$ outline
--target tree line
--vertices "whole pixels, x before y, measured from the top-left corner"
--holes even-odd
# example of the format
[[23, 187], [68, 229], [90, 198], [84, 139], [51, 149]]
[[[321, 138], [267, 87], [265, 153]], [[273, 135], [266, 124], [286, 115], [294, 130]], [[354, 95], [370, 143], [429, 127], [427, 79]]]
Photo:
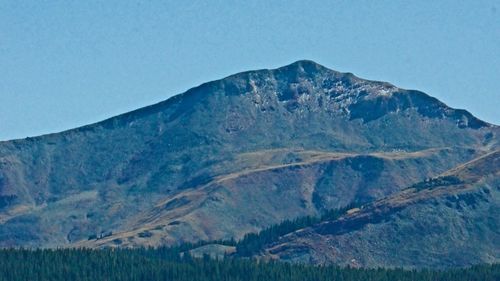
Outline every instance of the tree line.
[[357, 203], [354, 203], [342, 208], [327, 210], [322, 216], [318, 217], [307, 216], [298, 218], [291, 220], [286, 220], [280, 223], [264, 229], [258, 233], [251, 233], [247, 234], [238, 242], [232, 244], [232, 241], [221, 243], [227, 245], [232, 245], [236, 246], [236, 255], [248, 257], [259, 253], [263, 248], [265, 246], [277, 241], [282, 236], [303, 228], [312, 226], [321, 222], [335, 220], [344, 214], [349, 210], [361, 205]]
[[[335, 220], [357, 205], [353, 204], [340, 209], [329, 210], [319, 217], [308, 216], [282, 222], [262, 230], [258, 233], [248, 234], [241, 240], [202, 241], [195, 243], [185, 243], [177, 246], [152, 248], [118, 249], [0, 249], [0, 281], [23, 280], [57, 281], [62, 280], [84, 281], [88, 280], [129, 281], [149, 280], [194, 281], [264, 281], [309, 281], [337, 280], [342, 281], [360, 280], [377, 281], [432, 281], [496, 281], [500, 280], [500, 264], [479, 265], [468, 268], [441, 270], [366, 269], [344, 268], [337, 266], [317, 266], [260, 260], [248, 258], [258, 254], [265, 246], [277, 241], [282, 236], [302, 228], [308, 227], [324, 221]], [[221, 259], [212, 259], [208, 255], [201, 258], [193, 258], [188, 251], [208, 244], [219, 244], [237, 247], [236, 253]]]
[[376, 269], [367, 269], [343, 268], [336, 266], [317, 266], [293, 264], [270, 261], [266, 262], [252, 259], [240, 258], [211, 259], [207, 256], [200, 258], [193, 258], [181, 247], [162, 247], [158, 248], [122, 249], [103, 249], [99, 250], [81, 249], [36, 250], [20, 249], [6, 249], [0, 250], [0, 281], [22, 280], [55, 281], [63, 280], [84, 281], [106, 280], [111, 281], [140, 281], [145, 280], [152, 281], [159, 280], [182, 281], [306, 281], [352, 281], [356, 280], [385, 281], [493, 281], [500, 280], [500, 265], [479, 265], [464, 269], [430, 270]]

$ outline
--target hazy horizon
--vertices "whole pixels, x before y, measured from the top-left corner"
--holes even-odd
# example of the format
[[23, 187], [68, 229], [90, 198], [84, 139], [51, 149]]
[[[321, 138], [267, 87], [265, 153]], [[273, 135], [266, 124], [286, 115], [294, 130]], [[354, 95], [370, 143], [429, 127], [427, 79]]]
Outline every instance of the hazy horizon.
[[466, 109], [478, 118], [493, 124], [500, 124], [499, 98], [500, 76], [500, 17], [496, 1], [478, 1], [467, 3], [444, 1], [423, 4], [379, 3], [364, 1], [309, 2], [293, 1], [280, 2], [252, 1], [229, 5], [224, 1], [205, 2], [195, 1], [184, 4], [157, 2], [79, 2], [58, 4], [27, 2], [0, 2], [0, 125], [0, 141], [57, 132], [100, 121], [113, 116], [159, 102], [205, 82], [216, 80], [241, 71], [280, 67], [302, 59], [308, 59], [340, 72], [351, 72], [364, 79], [386, 81], [403, 88], [420, 90], [439, 99], [451, 107]]

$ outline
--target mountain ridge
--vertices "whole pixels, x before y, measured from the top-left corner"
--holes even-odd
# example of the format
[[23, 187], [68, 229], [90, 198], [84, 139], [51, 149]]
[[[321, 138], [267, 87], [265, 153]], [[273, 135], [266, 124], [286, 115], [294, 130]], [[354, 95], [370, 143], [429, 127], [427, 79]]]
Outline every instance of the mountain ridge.
[[[393, 267], [435, 267], [466, 266], [480, 262], [493, 263], [500, 259], [500, 251], [495, 245], [499, 242], [498, 227], [500, 223], [497, 215], [500, 211], [500, 199], [498, 195], [500, 179], [500, 150], [496, 150], [452, 169], [439, 176], [403, 190], [395, 194], [351, 210], [336, 220], [323, 222], [311, 227], [298, 230], [284, 236], [277, 242], [267, 248], [265, 255], [286, 260], [311, 259], [310, 262], [324, 264], [334, 263], [353, 266], [374, 267], [386, 266]], [[405, 211], [406, 208], [416, 208], [425, 201], [439, 209], [437, 210], [458, 208], [463, 211], [459, 212], [461, 217], [454, 218], [451, 230], [446, 228], [446, 222], [437, 218], [430, 218], [423, 214]], [[383, 244], [395, 244], [386, 248], [400, 247], [395, 259], [389, 256], [392, 252], [387, 253], [381, 252], [377, 243], [381, 241], [372, 237], [385, 233], [392, 238], [383, 240]], [[443, 246], [437, 243], [443, 243], [446, 238], [456, 243], [445, 246], [454, 247], [452, 256], [447, 256], [447, 252], [442, 252]], [[424, 239], [428, 244], [423, 243], [419, 252], [415, 255], [416, 239]], [[474, 217], [483, 219], [475, 225], [469, 221]], [[416, 230], [420, 224], [434, 229], [423, 228]], [[405, 219], [405, 216], [412, 216], [413, 220]], [[346, 244], [345, 238], [354, 240]], [[435, 215], [441, 211], [433, 211]], [[413, 229], [414, 233], [405, 229]], [[446, 233], [452, 230], [456, 233]], [[471, 232], [475, 228], [477, 233]], [[337, 239], [345, 242], [336, 242]], [[442, 210], [442, 214], [448, 213]]]
[[[76, 129], [29, 139], [0, 142], [0, 246], [56, 247], [71, 246], [81, 243], [94, 247], [110, 239], [94, 239], [104, 234], [127, 232], [148, 221], [149, 214], [158, 215], [160, 220], [171, 217], [183, 206], [196, 207], [192, 214], [154, 231], [154, 237], [138, 233], [124, 241], [101, 246], [164, 244], [226, 238], [233, 235], [237, 237], [292, 217], [314, 214], [326, 209], [337, 208], [357, 200], [375, 200], [462, 164], [499, 147], [500, 128], [478, 120], [467, 112], [453, 109], [425, 94], [400, 89], [388, 83], [363, 80], [352, 75], [329, 70], [312, 62], [300, 61], [278, 69], [244, 72], [206, 83], [159, 103]], [[195, 192], [201, 203], [177, 201], [162, 209], [155, 208], [160, 204]], [[343, 153], [358, 156], [339, 161], [334, 159], [326, 162], [311, 160]], [[243, 176], [217, 183], [218, 176], [241, 175], [245, 171], [258, 171], [249, 176]], [[391, 153], [407, 155], [417, 152], [418, 157], [387, 158], [379, 157]], [[264, 212], [257, 212], [255, 206], [268, 210]], [[432, 154], [418, 154], [430, 149]], [[201, 188], [207, 184], [212, 184], [208, 190]]]
[[[398, 89], [402, 91], [422, 94], [448, 108], [462, 112], [479, 120], [476, 116], [475, 118], [472, 113], [464, 109], [453, 108], [423, 92], [400, 88], [388, 82], [376, 80], [372, 80], [361, 78], [350, 72], [342, 72], [330, 69], [312, 60], [302, 59], [278, 68], [266, 69], [267, 68], [253, 70], [243, 71], [207, 82], [202, 83], [182, 93], [174, 95], [162, 101], [142, 107], [138, 109], [126, 112], [86, 125], [57, 132], [44, 134], [37, 136], [31, 136], [24, 138], [20, 138], [8, 140], [1, 140], [0, 144], [15, 141], [32, 140], [44, 137], [49, 137], [53, 135], [68, 133], [75, 131], [81, 131], [90, 130], [94, 127], [100, 125], [107, 126], [103, 123], [112, 123], [121, 118], [128, 119], [156, 113], [165, 107], [177, 102], [180, 99], [188, 97], [194, 92], [200, 89], [208, 87], [221, 82], [233, 79], [237, 79], [250, 74], [263, 73], [271, 73], [284, 71], [288, 70], [294, 72], [301, 73], [314, 74], [314, 72], [330, 72], [341, 77], [347, 77], [347, 79], [351, 79], [368, 83], [373, 83], [386, 86], [386, 87]], [[499, 127], [498, 125], [480, 120], [483, 123], [487, 126]], [[304, 65], [306, 69], [313, 70], [308, 72], [304, 71]], [[299, 69], [294, 71], [293, 69]]]

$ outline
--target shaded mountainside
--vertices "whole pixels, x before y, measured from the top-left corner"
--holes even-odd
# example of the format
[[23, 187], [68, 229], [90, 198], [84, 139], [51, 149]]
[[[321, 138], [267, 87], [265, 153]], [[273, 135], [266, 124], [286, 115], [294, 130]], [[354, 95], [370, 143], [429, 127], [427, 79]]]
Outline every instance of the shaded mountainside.
[[264, 255], [270, 257], [288, 261], [321, 264], [336, 264], [367, 267], [440, 267], [463, 266], [480, 263], [494, 263], [500, 261], [500, 149], [444, 173], [438, 177], [421, 182], [390, 196], [348, 211], [346, 215], [332, 221], [326, 221], [311, 227], [298, 230], [282, 237], [275, 243], [268, 245]]
[[408, 186], [434, 176], [499, 147], [499, 127], [482, 122], [464, 110], [453, 109], [421, 92], [401, 89], [387, 83], [364, 80], [347, 73], [336, 72], [310, 61], [300, 61], [278, 69], [245, 72], [204, 84], [160, 103], [94, 124], [61, 133], [0, 143], [0, 246], [127, 246], [173, 244], [185, 241], [237, 238], [282, 220], [299, 216], [317, 214], [327, 209], [342, 207], [353, 202], [367, 202], [387, 196]]

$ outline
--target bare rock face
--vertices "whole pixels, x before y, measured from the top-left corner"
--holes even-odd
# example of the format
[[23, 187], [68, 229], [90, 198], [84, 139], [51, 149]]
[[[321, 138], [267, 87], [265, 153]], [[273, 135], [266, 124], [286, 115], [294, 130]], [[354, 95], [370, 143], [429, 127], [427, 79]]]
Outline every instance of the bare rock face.
[[370, 202], [387, 196], [498, 148], [500, 129], [476, 118], [466, 111], [454, 109], [421, 92], [401, 89], [388, 83], [364, 80], [348, 73], [336, 72], [310, 61], [300, 61], [281, 68], [245, 72], [198, 86], [163, 102], [94, 124], [60, 133], [0, 143], [0, 246], [56, 247], [65, 246], [130, 246], [174, 244], [187, 241], [239, 238], [248, 233], [292, 217], [318, 214], [327, 209], [342, 207], [353, 202]]

